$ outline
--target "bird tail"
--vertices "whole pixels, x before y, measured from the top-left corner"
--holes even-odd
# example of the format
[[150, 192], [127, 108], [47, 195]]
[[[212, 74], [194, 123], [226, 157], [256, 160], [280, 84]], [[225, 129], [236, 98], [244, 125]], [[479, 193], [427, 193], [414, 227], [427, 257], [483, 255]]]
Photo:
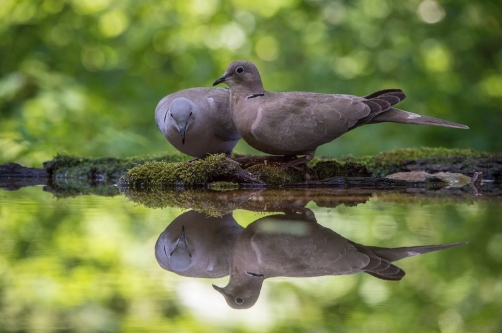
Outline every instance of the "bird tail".
[[375, 261], [377, 265], [373, 267], [367, 267], [370, 268], [364, 272], [380, 279], [396, 281], [400, 280], [406, 275], [405, 271], [390, 263], [405, 258], [422, 254], [441, 250], [465, 244], [467, 242], [461, 242], [457, 243], [438, 245], [419, 246], [396, 248], [385, 248], [369, 246], [365, 246], [365, 250], [370, 252], [373, 256], [380, 258], [381, 262]]
[[426, 125], [448, 127], [452, 128], [465, 129], [469, 129], [469, 127], [465, 125], [452, 122], [436, 118], [421, 115], [405, 111], [393, 107], [386, 111], [381, 113], [371, 119], [368, 123], [371, 124], [385, 122], [390, 122], [407, 124], [411, 124]]
[[467, 242], [460, 242], [456, 243], [436, 245], [416, 246], [412, 247], [390, 248], [386, 248], [370, 246], [365, 247], [376, 255], [391, 262], [397, 261], [409, 257], [427, 253], [441, 250], [461, 245], [467, 244]]

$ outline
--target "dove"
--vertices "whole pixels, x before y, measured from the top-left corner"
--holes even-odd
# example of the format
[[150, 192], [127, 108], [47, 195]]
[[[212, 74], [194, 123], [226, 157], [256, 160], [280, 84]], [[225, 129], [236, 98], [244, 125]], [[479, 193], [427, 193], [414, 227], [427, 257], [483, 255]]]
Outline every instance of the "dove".
[[155, 246], [155, 254], [157, 261], [161, 267], [167, 270], [186, 277], [216, 278], [228, 275], [231, 249], [238, 236], [243, 230], [230, 213], [221, 217], [208, 217], [204, 214], [192, 210], [182, 214], [172, 221], [160, 235]]
[[233, 123], [229, 111], [229, 90], [218, 88], [192, 88], [190, 89], [182, 90], [164, 97], [158, 104], [155, 111], [155, 118], [158, 128], [170, 143], [181, 152], [200, 159], [208, 154], [224, 153], [230, 158], [233, 148], [241, 137]]
[[386, 248], [366, 246], [350, 241], [332, 230], [318, 224], [312, 211], [306, 208], [301, 208], [300, 213], [290, 210], [283, 214], [273, 215], [261, 218], [248, 225], [238, 238], [232, 250], [230, 269], [230, 277], [228, 285], [224, 287], [212, 286], [222, 294], [230, 307], [237, 309], [246, 309], [252, 307], [258, 299], [264, 279], [278, 277], [311, 277], [329, 275], [345, 275], [363, 272], [384, 280], [400, 280], [405, 276], [405, 272], [391, 262], [412, 256], [444, 249], [460, 245], [466, 243], [456, 243], [440, 245], [419, 246], [398, 248]]
[[[407, 97], [401, 89], [382, 90], [363, 97], [339, 94], [324, 94], [309, 92], [269, 92], [264, 89], [259, 71], [253, 63], [244, 61], [235, 61], [230, 64], [223, 75], [213, 83], [213, 86], [225, 82], [230, 88], [230, 113], [236, 127], [244, 140], [253, 147], [268, 154], [288, 156], [291, 160], [284, 166], [290, 166], [307, 162], [312, 159], [318, 146], [332, 141], [345, 133], [363, 125], [386, 122], [440, 126], [464, 129], [469, 129], [465, 125], [404, 111], [393, 107]], [[301, 158], [296, 158], [297, 155], [305, 155]]]

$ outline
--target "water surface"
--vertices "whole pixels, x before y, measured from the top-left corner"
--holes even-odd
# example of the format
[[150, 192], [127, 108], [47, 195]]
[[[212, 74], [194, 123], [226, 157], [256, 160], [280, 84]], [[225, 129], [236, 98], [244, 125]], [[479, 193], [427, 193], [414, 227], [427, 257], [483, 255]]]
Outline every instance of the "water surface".
[[[60, 199], [36, 186], [15, 191], [0, 191], [0, 332], [139, 332], [143, 331], [184, 332], [228, 331], [251, 332], [331, 331], [340, 332], [500, 332], [502, 327], [502, 206], [496, 197], [485, 197], [385, 192], [356, 194], [282, 191], [274, 193], [272, 202], [265, 192], [221, 192], [218, 200], [237, 210], [224, 212], [236, 231], [270, 215], [284, 215], [283, 207], [305, 207], [312, 211], [318, 224], [357, 244], [390, 248], [469, 241], [466, 245], [401, 260], [394, 263], [407, 273], [401, 281], [385, 281], [365, 273], [337, 276], [324, 276], [304, 278], [280, 277], [265, 279], [257, 303], [247, 310], [234, 310], [212, 286], [227, 286], [229, 278], [224, 272], [226, 258], [214, 266], [213, 277], [197, 278], [178, 275], [162, 268], [155, 257], [155, 244], [160, 234], [177, 218], [184, 214], [192, 214], [188, 208], [147, 208], [131, 195], [100, 196], [88, 195]], [[218, 215], [207, 196], [194, 194], [195, 208], [207, 207], [211, 214]], [[232, 250], [230, 246], [217, 253], [220, 257]], [[206, 246], [208, 252], [218, 247], [209, 242]], [[208, 222], [219, 219], [211, 216]]]

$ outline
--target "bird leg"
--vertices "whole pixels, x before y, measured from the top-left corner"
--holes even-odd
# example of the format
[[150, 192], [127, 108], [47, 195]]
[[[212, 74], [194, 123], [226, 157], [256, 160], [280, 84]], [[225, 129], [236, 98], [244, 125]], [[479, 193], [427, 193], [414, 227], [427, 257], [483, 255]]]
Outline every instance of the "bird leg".
[[287, 215], [295, 215], [299, 213], [303, 216], [305, 221], [309, 221], [317, 223], [317, 221], [313, 212], [308, 208], [292, 204], [287, 203], [284, 209], [284, 213]]
[[318, 179], [318, 177], [314, 170], [308, 167], [306, 163], [312, 159], [309, 154], [299, 159], [296, 155], [286, 155], [282, 158], [285, 160], [283, 165], [279, 167], [282, 171], [290, 167], [300, 172], [301, 172], [302, 178], [306, 181], [312, 180], [312, 177]]
[[285, 155], [283, 158], [284, 162], [283, 167], [282, 165], [281, 169], [285, 169], [308, 162], [308, 160], [306, 156], [299, 158], [295, 155]]
[[188, 163], [192, 163], [202, 158], [196, 157], [193, 158], [188, 161]]
[[306, 163], [313, 159], [315, 155], [315, 149], [306, 152], [304, 157], [299, 158], [295, 155], [285, 155], [284, 157], [285, 163], [282, 168], [285, 169], [289, 167], [301, 164]]

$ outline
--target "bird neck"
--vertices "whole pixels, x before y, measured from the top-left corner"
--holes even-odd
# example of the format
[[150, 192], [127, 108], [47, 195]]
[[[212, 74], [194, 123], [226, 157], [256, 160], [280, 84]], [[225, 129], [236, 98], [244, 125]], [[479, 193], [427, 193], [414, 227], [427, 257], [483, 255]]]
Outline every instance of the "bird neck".
[[248, 98], [248, 97], [252, 98], [256, 97], [263, 96], [265, 92], [261, 79], [260, 79], [253, 81], [252, 84], [241, 84], [235, 85], [231, 87], [231, 92], [234, 97], [239, 98]]

